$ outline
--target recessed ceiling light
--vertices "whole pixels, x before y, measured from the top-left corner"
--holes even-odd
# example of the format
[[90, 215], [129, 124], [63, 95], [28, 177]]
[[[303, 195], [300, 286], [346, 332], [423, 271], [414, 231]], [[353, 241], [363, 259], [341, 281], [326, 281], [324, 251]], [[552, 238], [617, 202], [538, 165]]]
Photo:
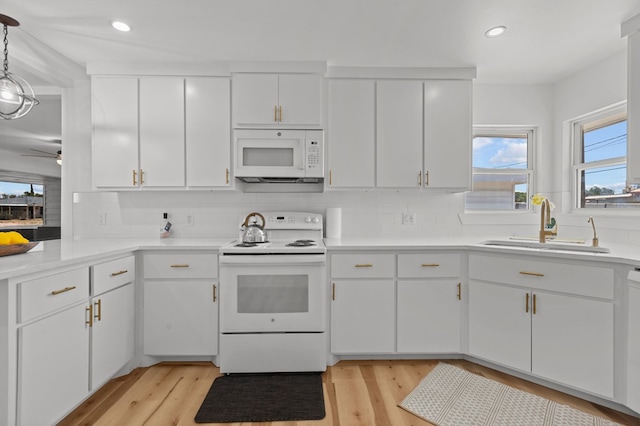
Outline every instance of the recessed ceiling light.
[[492, 38], [500, 36], [504, 34], [506, 30], [506, 26], [497, 26], [490, 29], [485, 32], [485, 36], [489, 38]]
[[123, 22], [119, 21], [112, 21], [111, 24], [113, 28], [119, 31], [125, 32], [129, 32], [131, 29], [131, 27], [127, 24]]

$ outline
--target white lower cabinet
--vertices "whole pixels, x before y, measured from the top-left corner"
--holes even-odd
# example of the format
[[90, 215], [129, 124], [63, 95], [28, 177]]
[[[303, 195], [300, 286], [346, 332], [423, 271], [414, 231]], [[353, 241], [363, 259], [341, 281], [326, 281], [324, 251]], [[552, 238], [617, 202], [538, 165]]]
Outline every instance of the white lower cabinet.
[[383, 280], [332, 280], [331, 329], [331, 352], [336, 353], [391, 353], [395, 351], [395, 284], [393, 280], [387, 279]]
[[640, 377], [640, 339], [637, 337], [640, 336], [640, 271], [634, 271], [630, 273], [628, 305], [629, 312], [628, 321], [629, 326], [627, 333], [628, 338], [627, 367], [627, 406], [640, 414], [640, 381], [634, 378]]
[[28, 426], [53, 424], [73, 408], [88, 395], [89, 371], [89, 321], [87, 305], [83, 303], [22, 327], [19, 331], [18, 412], [18, 424]]
[[218, 304], [217, 255], [213, 253], [162, 253], [162, 254], [144, 254], [144, 290], [143, 340], [144, 354], [155, 356], [213, 356], [218, 354]]
[[459, 297], [460, 281], [442, 279], [431, 281], [419, 281], [399, 280], [397, 286], [397, 352], [408, 353], [456, 353], [460, 351], [460, 324], [461, 303]]
[[132, 282], [128, 284], [93, 298], [92, 302], [94, 319], [91, 331], [91, 383], [90, 388], [92, 392], [108, 380], [134, 357], [134, 286]]
[[[588, 392], [610, 398], [614, 397], [614, 303], [605, 296], [613, 293], [613, 269], [584, 264], [568, 264], [527, 260], [530, 258], [480, 256], [471, 254], [469, 258], [469, 350], [470, 354]], [[580, 284], [584, 291], [575, 286], [575, 276], [586, 274]], [[487, 278], [492, 275], [492, 270], [496, 282], [486, 282]], [[590, 293], [603, 294], [603, 298], [593, 298]], [[509, 278], [509, 271], [515, 272]]]

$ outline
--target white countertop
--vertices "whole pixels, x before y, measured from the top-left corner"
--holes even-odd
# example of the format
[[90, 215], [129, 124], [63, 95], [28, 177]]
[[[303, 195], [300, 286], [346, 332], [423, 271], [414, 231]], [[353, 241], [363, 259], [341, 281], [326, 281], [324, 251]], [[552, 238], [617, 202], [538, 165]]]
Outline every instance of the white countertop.
[[405, 238], [370, 237], [366, 238], [358, 237], [351, 237], [336, 239], [324, 239], [328, 251], [369, 250], [381, 250], [452, 249], [464, 250], [469, 249], [476, 251], [533, 255], [541, 257], [548, 257], [568, 259], [595, 260], [618, 263], [640, 267], [640, 244], [629, 244], [601, 242], [601, 246], [609, 249], [611, 253], [594, 253], [563, 250], [554, 250], [519, 247], [485, 246], [480, 243], [489, 240], [508, 240], [508, 237], [480, 237], [475, 236], [471, 237]]
[[[218, 250], [221, 246], [230, 242], [234, 238], [173, 238], [125, 239], [114, 238], [110, 239], [61, 240], [43, 241], [30, 252], [11, 256], [0, 257], [0, 280], [101, 259], [107, 257], [130, 253], [139, 250], [169, 250], [173, 249], [190, 250]], [[421, 249], [454, 250], [463, 250], [472, 249], [476, 251], [519, 254], [568, 259], [594, 260], [624, 264], [640, 268], [640, 245], [601, 242], [602, 246], [610, 249], [610, 253], [589, 253], [569, 251], [544, 250], [531, 248], [488, 246], [480, 245], [482, 241], [507, 238], [486, 238], [476, 237], [404, 238], [383, 237], [324, 239], [328, 251], [371, 250], [417, 250]]]
[[33, 249], [27, 253], [9, 256], [0, 257], [0, 280], [22, 275], [99, 259], [109, 256], [130, 253], [137, 250], [151, 249], [156, 250], [169, 249], [178, 249], [217, 250], [224, 244], [228, 243], [232, 239], [196, 238], [179, 238], [119, 239], [58, 240], [42, 241]]

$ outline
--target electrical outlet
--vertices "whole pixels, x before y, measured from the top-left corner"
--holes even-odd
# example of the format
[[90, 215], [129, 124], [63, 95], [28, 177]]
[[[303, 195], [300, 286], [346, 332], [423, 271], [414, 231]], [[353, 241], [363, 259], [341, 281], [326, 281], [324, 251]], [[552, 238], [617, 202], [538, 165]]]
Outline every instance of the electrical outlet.
[[402, 223], [405, 225], [415, 225], [416, 223], [416, 216], [414, 212], [409, 212], [407, 213], [403, 213], [402, 219]]
[[194, 226], [194, 220], [195, 222], [194, 216], [192, 213], [188, 213], [186, 217], [186, 225], [189, 226]]
[[99, 225], [106, 225], [107, 219], [106, 211], [98, 214], [97, 223]]

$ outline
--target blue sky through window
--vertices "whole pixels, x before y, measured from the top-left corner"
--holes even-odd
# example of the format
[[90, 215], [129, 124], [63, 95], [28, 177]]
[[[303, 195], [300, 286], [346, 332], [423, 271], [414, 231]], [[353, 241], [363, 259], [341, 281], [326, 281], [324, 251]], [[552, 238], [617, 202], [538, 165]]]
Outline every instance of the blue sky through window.
[[473, 167], [479, 168], [498, 169], [527, 169], [527, 137], [507, 137], [485, 136], [476, 136], [473, 140]]
[[[583, 136], [584, 150], [584, 163], [588, 163], [603, 160], [626, 156], [627, 142], [627, 120], [623, 121], [585, 132]], [[626, 165], [621, 164], [597, 168], [592, 168], [585, 170], [585, 189], [587, 190], [595, 186], [611, 189], [617, 194], [622, 193], [626, 186]]]
[[[30, 184], [9, 182], [0, 181], [0, 194], [15, 195], [22, 195], [26, 192], [30, 192]], [[38, 185], [34, 184], [33, 187], [35, 193], [39, 194], [43, 194], [43, 185]]]

